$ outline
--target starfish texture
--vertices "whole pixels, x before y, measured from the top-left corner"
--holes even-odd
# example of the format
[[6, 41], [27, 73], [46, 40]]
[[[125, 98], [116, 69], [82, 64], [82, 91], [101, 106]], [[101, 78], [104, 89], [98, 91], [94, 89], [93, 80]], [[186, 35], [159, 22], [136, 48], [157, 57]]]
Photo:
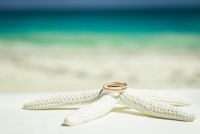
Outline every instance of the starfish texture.
[[[24, 104], [24, 109], [50, 109], [59, 107], [64, 105], [75, 104], [82, 104], [86, 102], [91, 102], [91, 103], [67, 115], [64, 121], [64, 125], [75, 125], [87, 122], [104, 116], [110, 112], [115, 106], [119, 102], [142, 113], [154, 117], [169, 119], [184, 121], [192, 121], [195, 119], [195, 115], [193, 113], [187, 112], [183, 109], [180, 108], [180, 106], [190, 105], [190, 101], [184, 98], [182, 98], [172, 95], [168, 95], [163, 93], [147, 91], [148, 90], [140, 90], [132, 89], [128, 88], [127, 90], [116, 94], [112, 92], [102, 89], [91, 90], [78, 92], [67, 93], [63, 95], [55, 96], [44, 98], [28, 103]], [[117, 84], [112, 87], [119, 88]]]
[[[139, 96], [139, 95], [132, 93], [128, 91], [124, 93], [121, 98], [122, 98], [123, 101], [130, 106], [147, 115], [149, 115], [162, 118], [178, 120], [185, 121], [193, 121], [195, 117], [194, 114], [185, 112], [184, 110], [172, 104], [176, 103], [180, 104], [181, 103], [183, 105], [185, 101], [179, 101], [183, 99], [176, 100], [178, 99], [175, 99], [174, 103], [170, 104], [171, 103], [165, 103], [161, 101], [156, 101], [150, 97]], [[164, 100], [166, 100], [165, 98]]]
[[39, 109], [47, 109], [56, 108], [60, 106], [72, 104], [79, 104], [90, 101], [94, 100], [98, 98], [102, 89], [98, 89], [94, 90], [82, 91], [77, 92], [73, 92], [60, 95], [56, 96], [52, 96], [44, 98], [39, 99], [29, 103], [25, 103], [24, 105], [24, 109], [36, 110]]

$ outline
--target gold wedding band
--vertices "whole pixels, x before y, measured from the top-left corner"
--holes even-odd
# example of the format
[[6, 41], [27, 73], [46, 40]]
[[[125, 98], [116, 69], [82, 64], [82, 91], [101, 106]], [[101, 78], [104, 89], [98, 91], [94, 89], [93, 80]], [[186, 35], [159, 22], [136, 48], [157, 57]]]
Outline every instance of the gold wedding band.
[[108, 92], [116, 93], [116, 92], [121, 94], [124, 93], [127, 87], [127, 83], [119, 82], [109, 82], [111, 83], [107, 83], [103, 85], [103, 89]]

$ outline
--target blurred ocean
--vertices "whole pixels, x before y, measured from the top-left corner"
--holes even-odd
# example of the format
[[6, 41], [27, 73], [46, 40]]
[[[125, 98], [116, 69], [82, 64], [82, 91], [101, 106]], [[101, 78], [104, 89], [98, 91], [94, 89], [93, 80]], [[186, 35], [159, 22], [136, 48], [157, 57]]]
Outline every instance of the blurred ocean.
[[23, 44], [28, 45], [28, 44], [40, 46], [94, 46], [98, 45], [107, 46], [126, 46], [143, 47], [150, 46], [157, 47], [173, 47], [195, 49], [200, 47], [200, 9], [196, 8], [183, 8], [179, 9], [173, 8], [167, 9], [146, 9], [124, 10], [48, 10], [16, 10], [12, 11], [0, 10], [0, 45], [16, 45]]

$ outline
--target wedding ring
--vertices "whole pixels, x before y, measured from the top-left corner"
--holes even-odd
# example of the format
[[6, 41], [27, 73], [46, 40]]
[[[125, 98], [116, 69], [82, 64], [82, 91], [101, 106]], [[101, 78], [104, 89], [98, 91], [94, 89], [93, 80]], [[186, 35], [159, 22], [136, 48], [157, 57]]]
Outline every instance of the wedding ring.
[[103, 85], [103, 89], [107, 92], [116, 93], [120, 93], [120, 94], [124, 93], [127, 87], [127, 83], [117, 82], [109, 82], [111, 83], [107, 83]]

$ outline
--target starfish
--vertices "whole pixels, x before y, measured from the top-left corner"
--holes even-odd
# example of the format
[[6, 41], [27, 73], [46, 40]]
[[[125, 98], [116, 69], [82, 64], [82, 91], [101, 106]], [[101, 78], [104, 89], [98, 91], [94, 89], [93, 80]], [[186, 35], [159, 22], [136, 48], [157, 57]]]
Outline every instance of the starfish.
[[190, 105], [189, 100], [172, 95], [168, 95], [156, 92], [157, 93], [146, 90], [140, 90], [128, 88], [126, 83], [114, 82], [104, 84], [103, 88], [92, 90], [85, 91], [73, 92], [51, 97], [43, 98], [24, 104], [24, 109], [34, 110], [39, 109], [51, 109], [60, 107], [65, 105], [83, 104], [89, 102], [91, 103], [75, 111], [74, 111], [67, 116], [64, 121], [64, 125], [75, 125], [87, 122], [104, 116], [110, 112], [114, 108], [117, 103], [121, 102], [121, 104], [125, 105], [131, 108], [133, 108], [146, 115], [159, 118], [176, 120], [183, 121], [192, 121], [195, 119], [195, 115], [193, 113], [187, 112], [179, 107], [182, 106]]

